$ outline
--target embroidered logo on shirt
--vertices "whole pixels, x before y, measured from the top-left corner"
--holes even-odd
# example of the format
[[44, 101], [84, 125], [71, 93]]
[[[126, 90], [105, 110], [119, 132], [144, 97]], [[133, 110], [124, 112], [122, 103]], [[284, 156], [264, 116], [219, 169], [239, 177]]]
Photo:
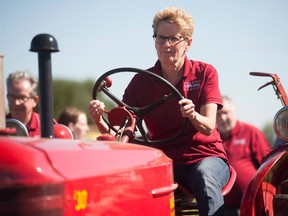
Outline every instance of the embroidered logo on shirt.
[[200, 89], [201, 81], [202, 80], [192, 80], [194, 81], [185, 82], [184, 86], [185, 90], [185, 91], [189, 91], [198, 90]]
[[234, 140], [234, 145], [245, 145], [246, 143], [246, 142], [245, 138], [240, 138], [242, 139], [238, 139]]

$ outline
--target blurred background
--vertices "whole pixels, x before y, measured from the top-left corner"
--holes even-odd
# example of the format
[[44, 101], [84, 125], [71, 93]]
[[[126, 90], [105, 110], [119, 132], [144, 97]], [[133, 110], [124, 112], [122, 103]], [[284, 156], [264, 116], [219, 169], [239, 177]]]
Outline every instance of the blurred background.
[[[265, 88], [258, 92], [257, 88], [271, 80], [267, 78], [249, 76], [250, 71], [277, 73], [286, 88], [288, 81], [288, 45], [287, 41], [288, 35], [288, 2], [281, 0], [255, 0], [229, 1], [221, 0], [213, 1], [205, 0], [201, 1], [191, 0], [137, 1], [123, 0], [119, 1], [99, 0], [85, 0], [81, 1], [55, 0], [44, 1], [34, 0], [25, 1], [19, 0], [1, 1], [0, 2], [0, 51], [4, 56], [4, 79], [11, 72], [18, 70], [26, 70], [38, 78], [38, 70], [37, 55], [29, 51], [31, 39], [38, 34], [47, 33], [52, 35], [57, 39], [60, 52], [52, 54], [52, 66], [55, 95], [55, 117], [64, 106], [74, 105], [87, 111], [87, 105], [92, 96], [92, 88], [97, 78], [105, 72], [118, 67], [133, 67], [145, 69], [153, 65], [157, 58], [152, 37], [152, 21], [155, 13], [169, 6], [179, 6], [192, 14], [195, 24], [195, 29], [192, 46], [188, 54], [189, 58], [210, 63], [218, 70], [221, 92], [233, 98], [237, 107], [237, 113], [240, 120], [248, 122], [264, 130], [267, 135], [273, 137], [273, 133], [271, 124], [275, 114], [282, 106], [271, 86]], [[121, 98], [121, 92], [116, 89], [125, 87], [128, 83], [124, 76], [113, 82], [117, 95]]]

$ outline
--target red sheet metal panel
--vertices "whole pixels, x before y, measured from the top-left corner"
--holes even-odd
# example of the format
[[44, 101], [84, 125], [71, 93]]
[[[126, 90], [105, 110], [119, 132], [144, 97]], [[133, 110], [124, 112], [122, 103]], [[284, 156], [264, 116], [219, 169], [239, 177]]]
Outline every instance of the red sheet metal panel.
[[[265, 200], [268, 196], [271, 197], [270, 193], [272, 185], [267, 188], [267, 183], [269, 183], [267, 176], [269, 176], [269, 172], [273, 177], [272, 180], [276, 178], [281, 172], [279, 169], [277, 173], [274, 171], [282, 164], [278, 164], [286, 161], [280, 159], [285, 156], [288, 146], [282, 146], [272, 151], [265, 157], [264, 161], [253, 177], [246, 189], [242, 199], [240, 211], [240, 215], [243, 216], [249, 215], [254, 216], [262, 214], [265, 210], [266, 207], [268, 208], [272, 206], [272, 199], [270, 204], [268, 204], [266, 199], [265, 204], [266, 206], [264, 206], [263, 194], [265, 194]], [[267, 190], [263, 190], [263, 185], [266, 185]], [[270, 209], [269, 213], [273, 214], [273, 209]]]
[[49, 211], [55, 215], [158, 215], [174, 215], [173, 191], [176, 187], [173, 183], [172, 162], [159, 150], [147, 147], [130, 144], [121, 144], [114, 142], [81, 141], [57, 139], [44, 139], [9, 137], [0, 137], [0, 171], [1, 175], [0, 186], [2, 192], [0, 206], [4, 213], [24, 212], [30, 215], [43, 215]]

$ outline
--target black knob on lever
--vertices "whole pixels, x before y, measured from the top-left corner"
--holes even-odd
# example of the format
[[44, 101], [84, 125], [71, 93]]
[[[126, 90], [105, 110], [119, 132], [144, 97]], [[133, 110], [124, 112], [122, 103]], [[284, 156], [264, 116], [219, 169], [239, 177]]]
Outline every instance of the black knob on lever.
[[110, 88], [112, 85], [112, 79], [109, 77], [105, 77], [105, 79], [101, 81], [101, 83], [98, 88], [97, 91], [97, 92], [101, 92], [104, 87]]

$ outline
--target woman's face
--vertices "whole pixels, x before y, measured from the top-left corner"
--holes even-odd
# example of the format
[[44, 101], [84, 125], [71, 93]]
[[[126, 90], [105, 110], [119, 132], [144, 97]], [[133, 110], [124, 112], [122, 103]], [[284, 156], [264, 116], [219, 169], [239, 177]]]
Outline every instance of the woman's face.
[[78, 115], [78, 121], [74, 124], [69, 124], [69, 127], [71, 130], [75, 139], [84, 139], [87, 134], [89, 130], [87, 118], [86, 114], [82, 113]]
[[168, 39], [164, 40], [164, 42], [160, 44], [156, 41], [155, 43], [155, 47], [157, 51], [158, 58], [162, 65], [163, 64], [172, 64], [174, 65], [182, 61], [184, 62], [185, 54], [189, 49], [192, 43], [192, 39], [184, 39], [182, 34], [181, 36], [180, 31], [180, 30], [178, 26], [176, 24], [172, 24], [164, 21], [162, 21], [158, 24], [157, 31], [157, 37], [162, 37], [166, 38], [168, 37], [172, 37], [176, 39], [179, 38], [178, 42], [171, 43]]

